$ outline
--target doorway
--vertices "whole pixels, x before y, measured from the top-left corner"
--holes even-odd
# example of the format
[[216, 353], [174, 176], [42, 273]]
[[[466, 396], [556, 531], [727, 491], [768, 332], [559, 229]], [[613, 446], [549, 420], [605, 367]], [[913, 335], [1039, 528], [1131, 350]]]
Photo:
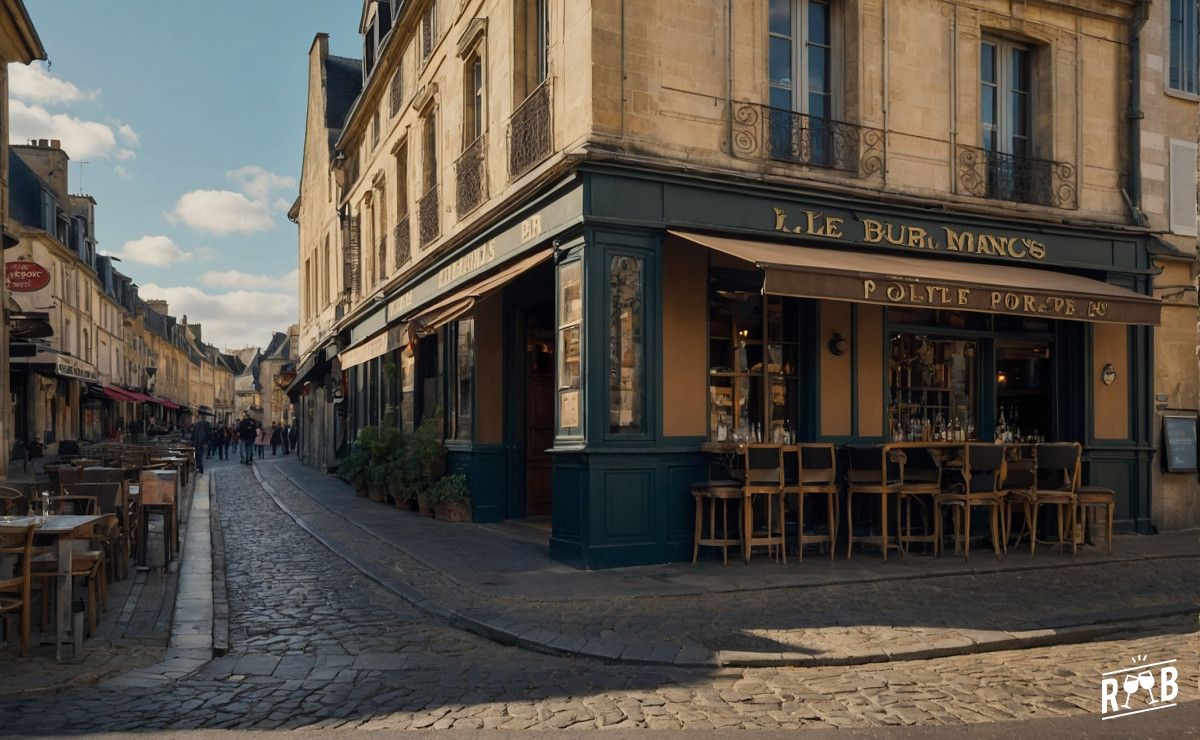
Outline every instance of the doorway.
[[996, 410], [997, 428], [1004, 427], [1015, 439], [1028, 440], [1053, 439], [1056, 421], [1054, 417], [1053, 370], [1050, 342], [998, 339], [995, 343], [996, 369]]
[[555, 417], [554, 410], [554, 353], [555, 339], [552, 303], [540, 303], [522, 309], [523, 319], [524, 378], [523, 427], [525, 507], [526, 517], [532, 520], [544, 520], [547, 528], [552, 510], [552, 462], [547, 450], [553, 446]]

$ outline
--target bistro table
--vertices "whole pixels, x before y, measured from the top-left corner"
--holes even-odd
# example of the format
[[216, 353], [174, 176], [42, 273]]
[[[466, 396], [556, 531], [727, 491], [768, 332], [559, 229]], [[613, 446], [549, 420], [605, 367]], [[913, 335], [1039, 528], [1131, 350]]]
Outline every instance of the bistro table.
[[[73, 584], [71, 573], [73, 557], [73, 535], [101, 520], [102, 517], [95, 515], [53, 515], [49, 516], [27, 516], [7, 518], [3, 520], [6, 525], [25, 526], [32, 523], [36, 525], [35, 535], [55, 537], [57, 546], [58, 568], [58, 587], [55, 632], [56, 660], [62, 660], [62, 645], [65, 639], [68, 625], [71, 621], [71, 612]], [[77, 642], [80, 635], [75, 635]]]

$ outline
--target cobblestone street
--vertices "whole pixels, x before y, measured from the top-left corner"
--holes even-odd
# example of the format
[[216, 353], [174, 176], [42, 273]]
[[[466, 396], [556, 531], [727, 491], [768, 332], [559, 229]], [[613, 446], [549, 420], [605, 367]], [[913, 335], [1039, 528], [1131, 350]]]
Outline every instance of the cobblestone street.
[[96, 687], [72, 690], [54, 698], [51, 711], [39, 701], [0, 702], [0, 727], [4, 733], [38, 734], [231, 727], [257, 729], [351, 727], [370, 729], [472, 728], [551, 729], [572, 727], [729, 728], [858, 727], [995, 721], [1078, 715], [1097, 712], [1099, 674], [1137, 653], [1180, 660], [1180, 701], [1195, 701], [1200, 650], [1190, 619], [1164, 620], [1122, 640], [919, 661], [845, 667], [734, 669], [639, 667], [532, 653], [463, 633], [418, 612], [341, 560], [300, 528], [264, 493], [249, 468], [214, 464], [214, 491], [225, 541], [233, 650], [154, 693]]

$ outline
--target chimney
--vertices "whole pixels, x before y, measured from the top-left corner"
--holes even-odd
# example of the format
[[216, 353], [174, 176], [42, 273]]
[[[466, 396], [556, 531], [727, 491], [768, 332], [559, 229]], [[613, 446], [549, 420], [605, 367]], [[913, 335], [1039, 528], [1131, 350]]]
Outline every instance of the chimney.
[[50, 142], [50, 147], [54, 149], [61, 149], [61, 140], [57, 139], [51, 139]]
[[169, 315], [168, 304], [167, 300], [157, 299], [146, 300], [145, 302], [148, 307], [158, 313], [165, 316]]
[[38, 139], [36, 142], [36, 146], [43, 148], [48, 148], [48, 139]]

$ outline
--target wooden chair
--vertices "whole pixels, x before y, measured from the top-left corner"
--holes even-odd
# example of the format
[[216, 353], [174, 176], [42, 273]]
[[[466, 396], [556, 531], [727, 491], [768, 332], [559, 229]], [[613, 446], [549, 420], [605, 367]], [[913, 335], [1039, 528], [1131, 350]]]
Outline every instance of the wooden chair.
[[1090, 531], [1089, 517], [1094, 523], [1096, 510], [1103, 510], [1105, 514], [1105, 534], [1107, 553], [1111, 555], [1113, 551], [1113, 529], [1115, 514], [1115, 494], [1112, 489], [1095, 486], [1078, 486], [1076, 493], [1076, 510], [1075, 519], [1083, 524], [1085, 538]]
[[[86, 602], [88, 634], [94, 636], [97, 618], [97, 607], [102, 594], [106, 595], [106, 589], [103, 583], [104, 555], [103, 550], [91, 548], [91, 539], [77, 539], [73, 543], [75, 548], [72, 554], [70, 573], [71, 578], [85, 578], [87, 598]], [[38, 582], [41, 594], [41, 631], [46, 632], [49, 626], [49, 614], [50, 604], [56, 595], [59, 566], [57, 554], [51, 551], [34, 556], [31, 577]]]
[[[95, 496], [72, 494], [64, 494], [56, 496], [51, 496], [51, 507], [54, 512], [61, 515], [94, 515], [99, 512]], [[63, 487], [63, 491], [79, 488], [84, 484], [73, 484]]]
[[1036, 444], [1034, 455], [1035, 465], [1034, 487], [1030, 490], [1014, 492], [1020, 497], [1024, 509], [1027, 529], [1030, 537], [1030, 553], [1035, 555], [1037, 542], [1037, 526], [1040, 509], [1043, 505], [1053, 506], [1057, 509], [1058, 546], [1061, 555], [1066, 548], [1066, 533], [1070, 533], [1071, 554], [1076, 553], [1076, 539], [1074, 535], [1075, 514], [1081, 467], [1081, 445], [1077, 443]]
[[13, 574], [0, 573], [0, 622], [3, 626], [3, 639], [8, 640], [8, 621], [7, 617], [10, 613], [19, 612], [20, 626], [20, 643], [18, 655], [23, 657], [28, 651], [30, 630], [32, 545], [35, 525], [31, 524], [22, 527], [4, 526], [0, 524], [0, 555], [15, 556], [17, 562]]
[[[741, 482], [734, 480], [709, 480], [694, 484], [691, 489], [695, 504], [695, 524], [693, 558], [693, 564], [697, 563], [699, 548], [703, 546], [721, 547], [722, 551], [723, 564], [728, 565], [728, 545], [735, 544], [742, 546], [741, 535], [730, 538], [728, 527], [729, 503], [740, 503], [743, 495]], [[708, 502], [708, 537], [703, 536], [703, 524], [705, 516], [704, 502]], [[717, 537], [716, 530], [718, 504], [720, 508], [722, 525], [721, 537]], [[735, 526], [738, 533], [743, 531], [740, 522], [736, 522], [738, 509], [735, 505]]]
[[888, 497], [898, 495], [900, 482], [898, 465], [885, 457], [882, 446], [851, 446], [847, 448], [849, 463], [847, 482], [847, 521], [848, 525], [847, 560], [851, 557], [853, 545], [856, 539], [853, 527], [853, 506], [855, 496], [878, 497], [880, 510], [880, 534], [876, 536], [866, 536], [856, 537], [860, 541], [875, 544], [881, 548], [883, 560], [886, 564], [889, 547], [899, 547], [898, 543], [894, 545], [889, 542], [888, 523], [889, 514]]
[[[132, 525], [128, 517], [127, 489], [124, 480], [75, 484], [64, 488], [69, 495], [82, 498], [90, 498], [96, 502], [96, 513], [115, 517], [116, 526], [110, 529], [105, 525], [102, 537], [93, 538], [93, 544], [104, 551], [110, 581], [125, 580], [131, 551], [131, 541], [130, 532]], [[116, 469], [115, 473], [119, 475], [123, 472]]]
[[[834, 446], [830, 443], [807, 443], [785, 446], [782, 451], [784, 466], [784, 480], [783, 497], [786, 505], [790, 506], [790, 496], [796, 496], [797, 532], [797, 558], [802, 561], [804, 546], [811, 544], [827, 544], [831, 561], [835, 556], [838, 520], [838, 489], [836, 477], [836, 456]], [[823, 535], [806, 527], [808, 510], [806, 496], [824, 496], [827, 533]]]
[[[1003, 506], [1005, 492], [1001, 485], [1005, 464], [1005, 449], [1002, 444], [967, 444], [964, 454], [963, 465], [963, 482], [961, 491], [945, 491], [936, 496], [939, 523], [943, 507], [952, 506], [954, 514], [954, 526], [955, 554], [959, 551], [961, 537], [964, 560], [969, 560], [972, 509], [983, 506], [989, 509], [991, 535], [996, 558], [1000, 558], [1002, 551], [1002, 529], [1000, 523], [1000, 513]], [[943, 547], [939, 526], [938, 551]]]
[[[1002, 534], [1004, 542], [1003, 548], [1006, 553], [1012, 538], [1012, 519], [1014, 511], [1021, 511], [1023, 516], [1026, 497], [1030, 494], [1035, 486], [1035, 448], [1031, 446], [1011, 446], [1006, 449], [1006, 462], [1002, 488], [1005, 494], [1001, 516]], [[1027, 523], [1023, 525], [1022, 532], [1027, 529]]]
[[52, 495], [62, 495], [62, 488], [66, 485], [83, 482], [84, 478], [84, 474], [83, 470], [72, 466], [59, 466], [55, 468], [47, 468], [47, 472], [49, 479], [50, 488]]
[[[907, 555], [910, 543], [924, 543], [933, 545], [935, 555], [941, 538], [941, 524], [940, 511], [936, 505], [936, 498], [942, 491], [942, 466], [940, 457], [933, 455], [928, 449], [917, 447], [903, 449], [895, 448], [890, 450], [891, 458], [899, 467], [899, 483], [896, 496], [898, 525], [897, 539], [902, 553]], [[913, 510], [915, 504], [925, 526], [925, 534], [913, 534]]]
[[0, 486], [0, 515], [13, 515], [27, 512], [27, 502], [24, 494], [17, 489], [5, 486]]
[[[768, 553], [773, 553], [776, 559], [786, 563], [783, 492], [783, 471], [782, 446], [776, 444], [754, 443], [746, 446], [744, 458], [744, 477], [742, 485], [743, 519], [743, 559], [748, 564], [754, 546], [768, 546]], [[756, 534], [754, 516], [754, 500], [756, 496], [765, 497], [765, 534]], [[776, 529], [776, 516], [779, 524]]]

